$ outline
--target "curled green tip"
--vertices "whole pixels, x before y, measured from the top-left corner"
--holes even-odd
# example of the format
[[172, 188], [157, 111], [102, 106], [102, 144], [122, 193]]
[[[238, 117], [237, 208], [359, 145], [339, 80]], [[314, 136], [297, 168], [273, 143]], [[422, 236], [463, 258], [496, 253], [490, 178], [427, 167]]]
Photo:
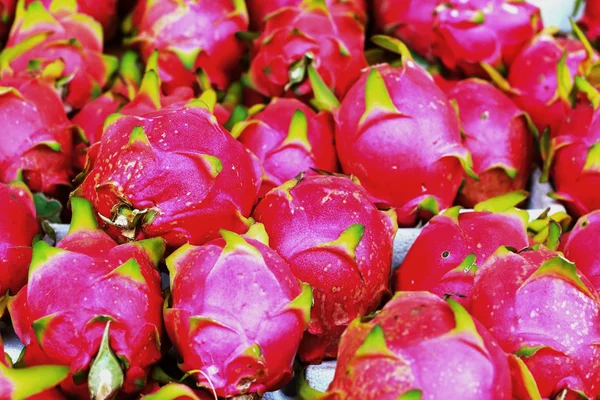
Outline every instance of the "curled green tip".
[[123, 385], [124, 379], [124, 374], [118, 359], [110, 348], [109, 337], [110, 321], [108, 321], [103, 334], [101, 344], [97, 355], [91, 365], [88, 378], [88, 383], [91, 399], [96, 400], [100, 400], [111, 399]]
[[489, 199], [479, 203], [474, 207], [475, 211], [500, 212], [508, 210], [511, 208], [515, 207], [524, 201], [529, 197], [529, 192], [522, 190], [512, 192]]

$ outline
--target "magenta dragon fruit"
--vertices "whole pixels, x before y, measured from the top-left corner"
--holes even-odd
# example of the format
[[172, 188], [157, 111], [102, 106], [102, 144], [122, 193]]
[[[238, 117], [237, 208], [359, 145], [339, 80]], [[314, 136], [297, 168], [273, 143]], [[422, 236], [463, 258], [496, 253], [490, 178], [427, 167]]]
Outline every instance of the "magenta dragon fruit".
[[132, 37], [128, 43], [139, 48], [143, 58], [147, 60], [156, 49], [159, 53], [159, 72], [166, 92], [170, 93], [177, 87], [190, 87], [196, 84], [196, 69], [201, 68], [207, 73], [213, 84], [222, 90], [227, 87], [231, 78], [238, 73], [244, 48], [242, 42], [237, 39], [235, 33], [248, 29], [248, 16], [244, 1], [238, 0], [139, 0], [130, 20]]
[[386, 208], [395, 207], [400, 226], [409, 226], [415, 223], [419, 217], [432, 215], [452, 205], [463, 179], [463, 169], [473, 176], [470, 152], [462, 145], [458, 121], [454, 110], [444, 93], [436, 85], [429, 74], [406, 56], [399, 69], [383, 63], [366, 71], [344, 99], [336, 115], [336, 147], [344, 173], [356, 175], [375, 203]]
[[17, 335], [25, 346], [23, 361], [27, 366], [57, 364], [69, 366], [71, 376], [60, 386], [67, 392], [81, 398], [108, 398], [120, 389], [127, 393], [135, 393], [143, 388], [151, 366], [161, 358], [160, 345], [162, 334], [162, 300], [160, 276], [156, 268], [165, 249], [164, 240], [156, 238], [130, 244], [118, 245], [105, 233], [98, 229], [92, 205], [84, 199], [72, 198], [73, 220], [68, 234], [54, 248], [40, 240], [34, 246], [27, 285], [9, 302], [9, 309]]
[[408, 252], [401, 266], [394, 273], [394, 291], [429, 291], [440, 296], [450, 296], [466, 308], [470, 308], [473, 280], [477, 270], [500, 246], [507, 246], [518, 249], [526, 248], [529, 244], [527, 228], [529, 219], [526, 211], [510, 208], [526, 198], [518, 193], [510, 198], [500, 199], [496, 212], [491, 212], [492, 208], [477, 207], [475, 212], [460, 212], [460, 207], [454, 207], [435, 217], [424, 228]]
[[568, 261], [560, 254], [538, 245], [516, 253], [504, 247], [499, 248], [479, 269], [475, 277], [472, 294], [471, 313], [496, 339], [504, 351], [516, 355], [527, 366], [534, 378], [542, 398], [556, 398], [566, 390], [574, 396], [578, 393], [589, 398], [594, 398], [600, 394], [600, 297], [590, 283], [577, 269], [575, 265]]
[[296, 280], [289, 266], [275, 251], [268, 247], [269, 239], [262, 224], [254, 224], [246, 236], [223, 230], [219, 231], [223, 237], [199, 247], [184, 245], [166, 260], [171, 279], [172, 306], [165, 310], [165, 323], [170, 337], [183, 358], [182, 369], [191, 373], [202, 387], [213, 390], [221, 397], [227, 398], [254, 393], [259, 395], [280, 388], [292, 378], [292, 364], [304, 331], [309, 321], [312, 298], [310, 286]]
[[[246, 0], [250, 17], [251, 26], [258, 31], [262, 31], [267, 19], [274, 13], [283, 8], [288, 7], [297, 7], [301, 5], [304, 0], [273, 0], [269, 1], [257, 0]], [[332, 13], [339, 14], [352, 14], [364, 24], [367, 19], [367, 0], [325, 0], [325, 5]]]
[[587, 215], [580, 217], [572, 231], [564, 235], [561, 239], [559, 250], [562, 251], [567, 259], [575, 263], [577, 267], [589, 280], [596, 290], [600, 290], [600, 255], [595, 251], [590, 251], [590, 249], [596, 249], [600, 244], [600, 211], [595, 211]]
[[11, 182], [22, 176], [23, 180], [32, 191], [39, 191], [49, 194], [57, 193], [60, 187], [70, 185], [71, 171], [71, 160], [76, 130], [71, 124], [64, 111], [62, 102], [51, 84], [40, 78], [19, 77], [0, 80], [0, 122], [7, 133], [0, 135], [0, 182]]
[[435, 16], [435, 8], [442, 0], [407, 0], [398, 2], [393, 0], [379, 0], [373, 2], [374, 23], [378, 32], [395, 37], [401, 40], [412, 49], [418, 53], [428, 58], [433, 58], [433, 47], [435, 36], [432, 28]]
[[205, 103], [198, 99], [185, 103], [177, 103], [139, 117], [116, 114], [108, 120], [101, 141], [90, 148], [87, 168], [81, 185], [76, 191], [77, 195], [89, 199], [93, 204], [109, 233], [119, 241], [148, 237], [163, 237], [171, 248], [187, 243], [202, 244], [217, 237], [219, 228], [240, 232], [247, 231], [249, 217], [260, 186], [261, 167], [255, 157], [218, 124]]
[[259, 197], [263, 197], [270, 190], [293, 178], [300, 173], [315, 168], [331, 172], [336, 172], [338, 168], [334, 142], [334, 130], [333, 121], [330, 114], [324, 112], [316, 113], [298, 100], [275, 98], [261, 111], [238, 126], [233, 132], [234, 136], [239, 135], [238, 140], [248, 147], [261, 161], [265, 172]]
[[343, 97], [350, 87], [360, 76], [361, 69], [367, 66], [363, 51], [365, 39], [364, 27], [351, 13], [337, 14], [328, 9], [325, 3], [319, 0], [307, 0], [297, 7], [285, 7], [270, 15], [261, 36], [255, 40], [251, 57], [250, 69], [246, 80], [249, 86], [268, 97], [285, 96], [307, 97], [312, 91], [307, 72], [308, 67], [312, 66], [324, 81], [327, 86], [332, 89], [338, 97]]
[[[114, 34], [116, 30], [117, 4], [117, 0], [105, 0], [101, 1], [89, 0], [75, 0], [77, 11], [83, 14], [89, 15], [102, 25], [105, 35], [110, 39]], [[73, 1], [55, 0], [41, 0], [42, 4], [48, 9], [63, 7], [65, 7], [68, 2], [73, 3]], [[26, 0], [27, 4], [40, 0]]]
[[2, 206], [0, 213], [0, 297], [9, 291], [14, 295], [27, 283], [27, 275], [31, 258], [31, 247], [34, 239], [39, 231], [32, 194], [22, 182], [15, 182], [7, 185], [0, 183], [0, 202]]
[[378, 210], [371, 202], [365, 190], [347, 177], [313, 175], [298, 177], [269, 192], [257, 207], [253, 215], [256, 221], [263, 223], [270, 238], [270, 244], [290, 265], [295, 276], [313, 287], [315, 304], [312, 310], [310, 323], [301, 344], [299, 355], [302, 360], [308, 362], [319, 362], [325, 357], [335, 357], [340, 336], [352, 319], [375, 311], [384, 297], [389, 293], [388, 285], [391, 263], [393, 240], [397, 228], [393, 211], [385, 212]]
[[478, 176], [478, 181], [466, 175], [466, 181], [460, 191], [458, 202], [465, 207], [472, 208], [477, 204], [488, 199], [526, 188], [532, 167], [535, 133], [531, 131], [528, 125], [528, 118], [513, 102], [509, 97], [491, 84], [477, 79], [459, 81], [447, 94], [450, 100], [456, 102], [465, 145], [472, 155], [473, 161], [473, 169]]
[[440, 57], [446, 67], [452, 70], [460, 69], [468, 75], [487, 76], [480, 64], [484, 63], [496, 69], [503, 69], [511, 64], [523, 46], [527, 44], [543, 27], [539, 8], [524, 1], [500, 0], [443, 0], [435, 11], [434, 31], [435, 35], [434, 48], [436, 55]]
[[577, 40], [569, 38], [556, 38], [547, 33], [542, 32], [516, 56], [509, 71], [508, 80], [513, 93], [513, 99], [519, 108], [528, 113], [540, 132], [549, 129], [551, 135], [556, 135], [572, 106], [570, 96], [573, 85], [573, 80], [576, 75], [581, 75], [591, 61], [599, 59], [596, 53], [586, 51], [586, 46]]
[[118, 63], [115, 57], [102, 54], [103, 48], [103, 34], [101, 26], [89, 16], [76, 12], [76, 4], [54, 0], [57, 4], [55, 12], [51, 15], [40, 2], [36, 1], [25, 7], [23, 0], [18, 3], [15, 21], [5, 50], [0, 58], [1, 76], [6, 77], [13, 73], [26, 73], [42, 71], [54, 75], [59, 85], [65, 88], [64, 98], [69, 107], [79, 109], [100, 92], [116, 69]]
[[342, 337], [335, 376], [326, 394], [321, 394], [310, 388], [305, 381], [300, 390], [301, 398], [325, 400], [376, 400], [459, 399], [487, 400], [512, 399], [511, 377], [507, 356], [484, 327], [470, 316], [464, 308], [452, 300], [445, 301], [432, 294], [424, 292], [400, 292], [379, 312], [373, 316], [353, 321]]
[[[581, 100], [577, 107], [571, 111], [558, 132], [549, 142], [548, 147], [543, 153], [546, 165], [544, 169], [548, 172], [557, 192], [551, 194], [551, 196], [563, 202], [571, 214], [578, 217], [600, 208], [600, 196], [597, 191], [589, 189], [597, 187], [600, 183], [600, 114], [598, 110], [600, 103], [593, 97], [593, 105], [585, 100]], [[590, 87], [593, 92], [592, 96], [600, 96], [596, 90]], [[578, 78], [578, 82], [584, 82]]]

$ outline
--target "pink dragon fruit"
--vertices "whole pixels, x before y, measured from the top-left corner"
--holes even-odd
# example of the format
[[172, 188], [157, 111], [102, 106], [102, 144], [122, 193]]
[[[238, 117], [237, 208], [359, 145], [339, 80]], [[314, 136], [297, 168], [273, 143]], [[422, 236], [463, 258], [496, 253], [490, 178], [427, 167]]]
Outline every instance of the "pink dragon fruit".
[[[280, 388], [292, 378], [292, 364], [304, 331], [309, 321], [312, 298], [311, 287], [297, 281], [288, 265], [275, 251], [268, 247], [269, 239], [262, 224], [254, 224], [245, 237], [221, 229], [222, 239], [217, 239], [199, 247], [184, 245], [166, 260], [171, 276], [172, 306], [165, 310], [165, 324], [170, 337], [183, 358], [181, 368], [195, 376], [199, 386], [213, 390], [221, 397], [227, 398], [255, 393], [260, 394]], [[232, 285], [236, 287], [235, 293], [231, 292]]]
[[328, 113], [322, 112], [317, 114], [298, 100], [275, 98], [261, 111], [246, 121], [241, 123], [233, 133], [245, 145], [262, 161], [265, 172], [259, 198], [263, 196], [272, 189], [295, 177], [299, 173], [315, 168], [332, 172], [337, 172], [337, 160], [333, 141], [334, 133], [333, 121]]
[[389, 293], [388, 285], [391, 263], [393, 240], [397, 228], [393, 211], [387, 212], [380, 211], [371, 203], [365, 190], [346, 177], [316, 175], [296, 178], [271, 191], [258, 205], [253, 215], [256, 221], [263, 223], [270, 238], [270, 244], [290, 265], [295, 277], [312, 285], [315, 302], [308, 329], [303, 338], [299, 352], [300, 359], [307, 362], [319, 362], [325, 357], [335, 357], [340, 336], [352, 319], [375, 311], [384, 297]]
[[22, 182], [15, 182], [8, 185], [0, 183], [0, 203], [2, 207], [0, 213], [0, 297], [8, 291], [15, 295], [26, 283], [28, 267], [31, 260], [31, 248], [33, 240], [39, 231], [33, 198], [27, 187]]
[[503, 69], [511, 64], [513, 60], [523, 46], [527, 44], [543, 27], [539, 8], [524, 1], [502, 0], [445, 0], [435, 9], [435, 19], [433, 27], [435, 34], [434, 48], [436, 55], [440, 57], [445, 66], [452, 70], [460, 69], [468, 75], [487, 76], [479, 64], [484, 63], [496, 69]]
[[110, 234], [120, 241], [148, 237], [163, 237], [171, 248], [187, 243], [202, 244], [215, 238], [221, 228], [239, 232], [247, 231], [248, 219], [260, 186], [261, 167], [255, 157], [216, 122], [205, 103], [198, 99], [185, 103], [178, 103], [138, 117], [117, 114], [109, 119], [101, 141], [90, 148], [87, 166], [82, 184], [76, 191], [77, 195], [89, 199], [94, 205]]
[[34, 245], [32, 262], [30, 266], [28, 283], [9, 303], [9, 309], [17, 335], [25, 346], [24, 364], [29, 365], [57, 364], [69, 366], [71, 374], [61, 387], [69, 393], [85, 399], [88, 388], [92, 398], [108, 398], [123, 386], [124, 393], [134, 393], [144, 387], [149, 368], [161, 357], [160, 342], [162, 335], [162, 302], [160, 277], [156, 267], [165, 249], [164, 240], [156, 238], [130, 244], [118, 245], [96, 225], [95, 214], [89, 202], [79, 198], [72, 198], [73, 219], [68, 235], [59, 242], [55, 249], [41, 240]]
[[116, 69], [118, 63], [115, 57], [102, 54], [103, 46], [103, 34], [101, 26], [89, 16], [77, 12], [72, 7], [74, 3], [57, 1], [56, 12], [51, 15], [40, 2], [36, 1], [25, 7], [23, 0], [18, 3], [15, 21], [7, 45], [7, 49], [1, 54], [1, 72], [3, 77], [15, 73], [25, 73], [42, 71], [55, 77], [60, 85], [65, 85], [65, 102], [74, 109], [79, 109], [100, 92]]
[[155, 50], [159, 51], [159, 68], [164, 87], [169, 94], [177, 87], [190, 87], [196, 84], [195, 70], [200, 67], [209, 75], [211, 82], [221, 89], [226, 88], [232, 76], [238, 72], [243, 51], [243, 44], [236, 38], [235, 33], [248, 29], [248, 17], [245, 3], [240, 0], [160, 0], [156, 1], [140, 0], [131, 17], [132, 38], [127, 42], [139, 48], [146, 61]]
[[294, 95], [298, 97], [309, 96], [312, 91], [307, 72], [308, 65], [312, 65], [330, 89], [333, 89], [338, 97], [343, 97], [350, 87], [360, 76], [360, 71], [367, 65], [363, 52], [365, 37], [364, 26], [350, 14], [336, 14], [327, 9], [325, 3], [319, 0], [306, 0], [300, 6], [283, 8], [269, 16], [261, 36], [255, 40], [250, 70], [246, 78], [248, 85], [263, 94], [270, 97]]
[[[83, 14], [90, 16], [102, 25], [106, 37], [110, 39], [114, 34], [116, 30], [117, 6], [117, 0], [105, 0], [101, 1], [89, 0], [75, 0], [77, 11]], [[41, 0], [42, 4], [48, 9], [59, 9], [62, 7], [67, 7], [65, 0]], [[26, 0], [27, 4], [40, 0]]]
[[[301, 5], [304, 0], [273, 0], [269, 1], [257, 0], [246, 0], [250, 17], [251, 27], [258, 31], [262, 31], [267, 19], [272, 14], [285, 7], [297, 7]], [[326, 7], [334, 14], [349, 14], [353, 15], [357, 18], [364, 24], [367, 19], [367, 0], [325, 0]]]
[[516, 253], [502, 247], [482, 265], [475, 276], [472, 294], [471, 313], [496, 339], [503, 350], [519, 357], [528, 368], [535, 379], [542, 398], [554, 398], [565, 390], [593, 398], [600, 394], [600, 299], [598, 293], [574, 265], [557, 253], [539, 245]]
[[559, 250], [563, 252], [566, 258], [576, 264], [578, 269], [587, 277], [596, 290], [600, 290], [600, 255], [595, 251], [590, 251], [590, 249], [596, 249], [600, 244], [600, 211], [595, 211], [580, 218], [577, 222], [572, 231], [564, 235], [561, 240]]
[[[508, 80], [514, 94], [513, 99], [519, 108], [528, 113], [540, 132], [548, 128], [551, 135], [556, 135], [572, 106], [570, 96], [573, 85], [573, 78], [585, 69], [586, 64], [598, 57], [595, 53], [591, 54], [586, 51], [586, 47], [579, 41], [569, 38], [555, 38], [547, 33], [541, 33], [526, 47], [520, 52], [514, 60], [509, 71]], [[559, 75], [565, 78], [558, 79]]]
[[504, 204], [497, 212], [481, 211], [478, 207], [475, 212], [460, 213], [460, 207], [454, 207], [435, 217], [424, 228], [408, 252], [401, 266], [394, 273], [394, 291], [429, 291], [440, 296], [450, 296], [469, 310], [471, 301], [470, 295], [477, 266], [481, 266], [500, 246], [507, 246], [518, 249], [526, 248], [530, 244], [527, 232], [528, 216], [526, 211], [510, 208], [526, 197], [517, 193], [509, 203], [507, 198], [501, 199]]
[[380, 0], [373, 2], [373, 8], [375, 24], [377, 31], [400, 39], [409, 47], [418, 53], [428, 58], [433, 58], [433, 45], [435, 38], [432, 28], [434, 20], [434, 14], [436, 6], [443, 0], [407, 0], [399, 2], [392, 0]]
[[[600, 208], [600, 196], [597, 191], [589, 189], [600, 186], [600, 117], [599, 104], [596, 99], [592, 105], [584, 100], [568, 115], [556, 136], [550, 140], [549, 148], [544, 153], [546, 167], [557, 191], [550, 196], [562, 201], [573, 216], [578, 217]], [[596, 91], [595, 95], [600, 96]]]
[[37, 366], [33, 367], [17, 369], [12, 369], [9, 357], [5, 357], [2, 339], [0, 337], [0, 398], [14, 400], [64, 400], [65, 398], [54, 387], [63, 381], [68, 375], [69, 371], [67, 367], [54, 365]]
[[587, 36], [590, 40], [595, 41], [600, 37], [600, 4], [598, 1], [590, 0], [586, 1], [585, 10], [583, 17], [579, 23], [585, 31]]
[[3, 44], [8, 35], [14, 17], [15, 7], [18, 0], [0, 0], [0, 45]]
[[342, 337], [335, 376], [326, 394], [318, 394], [304, 382], [299, 392], [302, 399], [339, 400], [381, 400], [460, 399], [487, 400], [512, 399], [511, 378], [507, 357], [486, 329], [471, 317], [464, 308], [452, 300], [445, 301], [432, 294], [424, 292], [400, 292], [375, 316], [353, 321]]
[[10, 182], [17, 179], [20, 175], [32, 191], [39, 191], [49, 194], [55, 194], [61, 186], [70, 185], [71, 169], [71, 159], [74, 140], [74, 132], [78, 132], [70, 123], [64, 111], [62, 102], [53, 87], [42, 78], [19, 77], [0, 80], [0, 122], [7, 133], [0, 136], [0, 182]]
[[456, 114], [445, 95], [436, 85], [429, 74], [406, 56], [400, 69], [384, 64], [367, 69], [342, 102], [336, 117], [336, 145], [340, 162], [345, 173], [355, 175], [370, 194], [373, 201], [385, 208], [395, 207], [399, 224], [405, 227], [414, 224], [419, 216], [437, 214], [438, 210], [451, 207], [463, 178], [463, 168], [472, 176], [470, 153], [462, 144]]
[[510, 192], [526, 189], [532, 166], [534, 134], [528, 126], [528, 117], [513, 102], [508, 96], [489, 83], [476, 79], [459, 81], [447, 94], [449, 98], [456, 103], [464, 139], [464, 144], [473, 156], [473, 168], [480, 180], [476, 180], [466, 175], [466, 181], [459, 194], [458, 202], [468, 208], [473, 208], [478, 203]]

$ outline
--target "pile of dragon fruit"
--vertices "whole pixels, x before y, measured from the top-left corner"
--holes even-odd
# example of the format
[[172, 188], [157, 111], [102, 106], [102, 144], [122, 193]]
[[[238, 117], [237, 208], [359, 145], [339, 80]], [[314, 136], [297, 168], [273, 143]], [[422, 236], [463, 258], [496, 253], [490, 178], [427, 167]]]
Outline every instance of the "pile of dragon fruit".
[[[539, 7], [521, 0], [0, 0], [0, 328], [5, 339], [14, 334], [23, 346], [20, 356], [7, 356], [0, 340], [0, 400], [117, 399], [262, 399], [275, 394], [308, 400], [483, 400], [600, 399], [600, 41], [600, 0], [578, 2], [568, 33], [544, 24]], [[528, 190], [540, 180], [548, 183], [559, 210], [527, 211]], [[399, 266], [392, 263], [397, 230], [418, 227], [421, 232]], [[314, 387], [306, 369], [328, 360], [337, 360], [334, 378], [325, 390]]]

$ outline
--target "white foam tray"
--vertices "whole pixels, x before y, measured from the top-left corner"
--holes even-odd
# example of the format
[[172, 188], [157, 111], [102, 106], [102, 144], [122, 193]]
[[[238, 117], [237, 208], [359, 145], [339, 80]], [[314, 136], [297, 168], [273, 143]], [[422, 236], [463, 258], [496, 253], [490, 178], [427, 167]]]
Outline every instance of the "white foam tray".
[[[552, 213], [559, 211], [564, 211], [564, 207], [546, 195], [551, 191], [550, 185], [538, 183], [540, 171], [535, 171], [532, 177], [533, 184], [530, 188], [530, 197], [526, 207], [531, 219], [537, 218], [545, 209], [550, 208]], [[394, 243], [392, 270], [397, 269], [403, 261], [408, 251], [423, 228], [403, 228], [398, 230]], [[307, 367], [306, 377], [311, 386], [320, 391], [325, 391], [334, 377], [336, 361], [326, 361], [321, 364]], [[0, 332], [4, 341], [5, 351], [13, 360], [17, 360], [23, 346], [10, 327], [0, 322]], [[265, 394], [263, 400], [294, 400], [298, 398], [294, 396], [294, 383], [292, 382], [286, 389]], [[61, 224], [52, 224], [59, 240], [67, 234], [69, 225]]]

